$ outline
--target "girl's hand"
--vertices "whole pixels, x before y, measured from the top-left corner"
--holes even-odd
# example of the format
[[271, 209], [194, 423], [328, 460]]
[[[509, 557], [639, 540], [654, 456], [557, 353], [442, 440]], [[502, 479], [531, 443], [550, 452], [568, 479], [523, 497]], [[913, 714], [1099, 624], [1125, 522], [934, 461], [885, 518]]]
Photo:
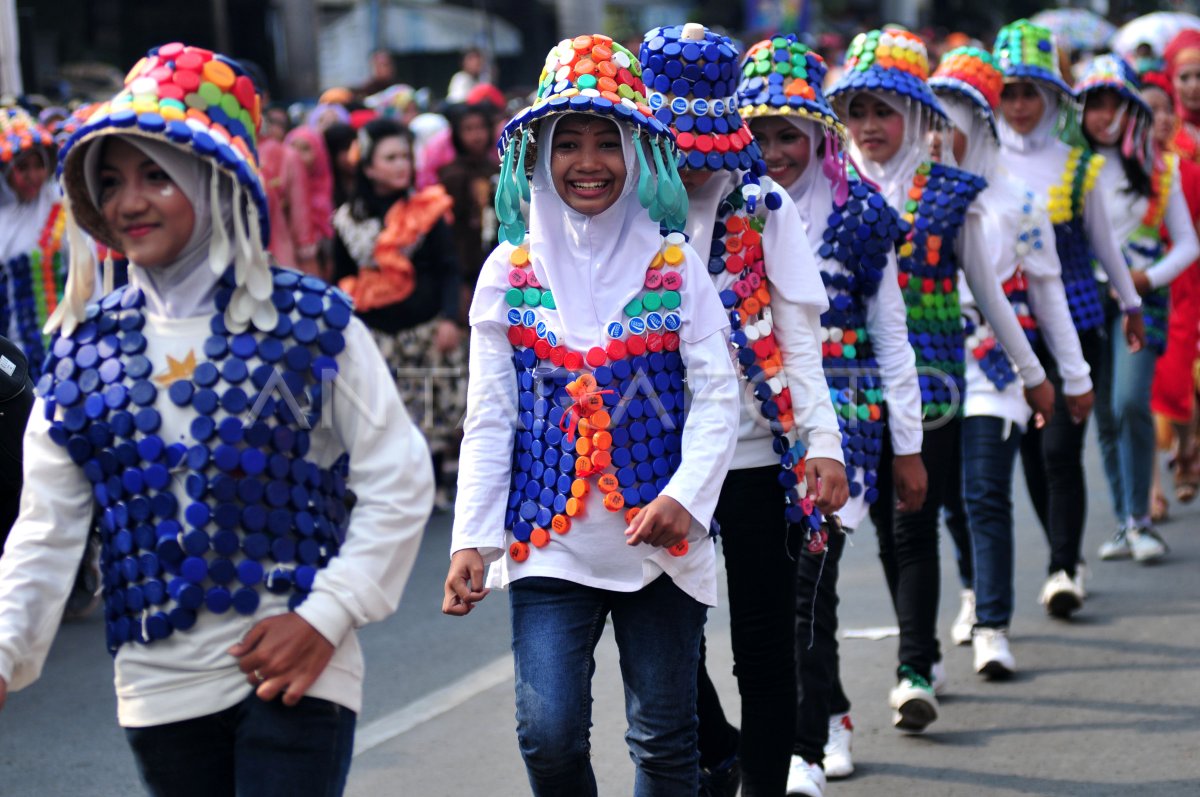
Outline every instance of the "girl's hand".
[[893, 475], [897, 500], [896, 509], [901, 512], [911, 512], [920, 509], [925, 501], [928, 484], [927, 473], [920, 454], [898, 455], [893, 458]]
[[1073, 422], [1078, 425], [1085, 422], [1092, 409], [1094, 401], [1094, 391], [1089, 391], [1078, 396], [1065, 395], [1065, 400], [1068, 410]]
[[686, 539], [692, 520], [691, 516], [684, 507], [671, 497], [660, 495], [635, 516], [625, 532], [627, 544], [632, 546], [645, 543], [658, 547], [670, 547], [679, 543]]
[[302, 617], [293, 611], [259, 621], [242, 640], [227, 651], [239, 660], [238, 666], [246, 675], [249, 682], [256, 687], [256, 696], [265, 701], [271, 701], [282, 692], [284, 705], [293, 706], [300, 700], [326, 667], [334, 652], [335, 647]]
[[448, 319], [443, 319], [438, 322], [435, 332], [434, 344], [437, 351], [444, 354], [458, 347], [461, 341], [461, 332], [456, 322]]
[[842, 508], [849, 498], [848, 484], [844, 465], [835, 460], [826, 458], [817, 458], [806, 461], [806, 478], [809, 496], [813, 496], [816, 505], [823, 515], [833, 514]]
[[1145, 341], [1145, 332], [1143, 314], [1139, 311], [1130, 313], [1126, 313], [1124, 317], [1123, 326], [1127, 344], [1130, 352], [1135, 353], [1139, 351], [1143, 348]]
[[1054, 412], [1055, 391], [1050, 381], [1046, 379], [1032, 387], [1025, 388], [1024, 392], [1027, 403], [1034, 412], [1034, 421], [1036, 428], [1041, 428], [1048, 424], [1053, 416]]
[[459, 550], [453, 554], [444, 587], [443, 613], [455, 616], [466, 616], [490, 591], [484, 587], [484, 565], [482, 557], [476, 548]]

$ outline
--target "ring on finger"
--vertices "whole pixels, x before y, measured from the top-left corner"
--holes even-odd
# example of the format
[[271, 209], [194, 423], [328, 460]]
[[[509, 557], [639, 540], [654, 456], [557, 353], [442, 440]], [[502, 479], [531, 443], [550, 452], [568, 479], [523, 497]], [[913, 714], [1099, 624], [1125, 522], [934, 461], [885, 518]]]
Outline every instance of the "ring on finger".
[[256, 678], [258, 682], [262, 683], [265, 679], [260, 670], [256, 669], [253, 672], [254, 677]]

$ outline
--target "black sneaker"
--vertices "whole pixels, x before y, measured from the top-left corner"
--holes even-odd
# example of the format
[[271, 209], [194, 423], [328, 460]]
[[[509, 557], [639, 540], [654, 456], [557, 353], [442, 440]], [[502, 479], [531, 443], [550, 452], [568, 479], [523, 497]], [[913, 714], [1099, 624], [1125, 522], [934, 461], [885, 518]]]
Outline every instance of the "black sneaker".
[[740, 763], [736, 756], [712, 769], [700, 768], [698, 797], [737, 797], [741, 782]]

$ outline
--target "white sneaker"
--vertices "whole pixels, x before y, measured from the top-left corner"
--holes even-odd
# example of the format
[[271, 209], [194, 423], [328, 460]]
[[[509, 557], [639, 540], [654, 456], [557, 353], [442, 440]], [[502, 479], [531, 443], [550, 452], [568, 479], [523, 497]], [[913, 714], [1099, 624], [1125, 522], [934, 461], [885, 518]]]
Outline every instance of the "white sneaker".
[[1166, 555], [1168, 548], [1155, 529], [1149, 526], [1129, 529], [1127, 536], [1133, 559], [1140, 563], [1147, 563], [1159, 560]]
[[905, 665], [900, 668], [901, 678], [896, 687], [892, 689], [889, 695], [889, 704], [893, 711], [893, 723], [896, 728], [911, 733], [920, 733], [930, 724], [937, 719], [938, 703], [933, 689], [928, 680], [916, 673], [911, 667]]
[[1069, 577], [1065, 571], [1059, 570], [1050, 576], [1044, 584], [1038, 600], [1045, 607], [1048, 614], [1061, 619], [1067, 619], [1074, 612], [1080, 609], [1083, 603], [1083, 596], [1074, 580]]
[[948, 686], [948, 675], [943, 661], [936, 661], [931, 668], [931, 685], [935, 695], [942, 695]]
[[1102, 544], [1099, 550], [1099, 555], [1102, 560], [1107, 561], [1130, 558], [1132, 554], [1131, 548], [1126, 529], [1123, 527], [1118, 529], [1113, 538]]
[[976, 621], [975, 605], [975, 594], [973, 590], [965, 589], [961, 591], [960, 610], [951, 627], [951, 636], [954, 643], [959, 646], [971, 644], [973, 627]]
[[807, 797], [823, 797], [826, 781], [826, 775], [819, 765], [806, 762], [802, 757], [792, 756], [786, 788], [786, 795], [803, 795]]
[[1076, 566], [1076, 574], [1073, 580], [1082, 598], [1086, 599], [1089, 595], [1086, 587], [1086, 583], [1090, 578], [1090, 570], [1084, 561], [1080, 560]]
[[843, 778], [850, 776], [854, 771], [852, 756], [853, 731], [854, 727], [849, 713], [832, 715], [829, 719], [829, 731], [828, 740], [824, 748], [824, 758], [823, 763], [825, 776], [830, 779]]
[[1002, 628], [987, 628], [981, 627], [975, 629], [973, 637], [974, 663], [976, 672], [992, 680], [1010, 678], [1016, 671], [1015, 660], [1009, 648], [1007, 630]]

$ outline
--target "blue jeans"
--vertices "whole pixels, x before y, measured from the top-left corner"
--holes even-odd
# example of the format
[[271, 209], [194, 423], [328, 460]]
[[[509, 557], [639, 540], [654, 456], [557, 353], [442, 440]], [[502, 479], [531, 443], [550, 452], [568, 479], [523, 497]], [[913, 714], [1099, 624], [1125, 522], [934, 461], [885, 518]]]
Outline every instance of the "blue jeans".
[[356, 713], [327, 700], [305, 697], [296, 706], [287, 707], [278, 699], [267, 703], [252, 694], [238, 704], [215, 714], [163, 725], [126, 729], [126, 737], [133, 751], [143, 784], [152, 797], [232, 797], [239, 794], [260, 797], [290, 797], [301, 794], [316, 797], [338, 797], [343, 793], [353, 751]]
[[579, 797], [598, 793], [590, 761], [591, 679], [595, 669], [594, 651], [610, 613], [620, 656], [628, 725], [625, 737], [636, 768], [634, 794], [640, 797], [695, 797], [698, 789], [696, 690], [700, 640], [707, 609], [663, 575], [639, 591], [627, 593], [593, 588], [554, 578], [530, 577], [513, 581], [509, 587], [515, 672], [518, 743], [535, 797]]
[[1095, 409], [1099, 442], [1114, 509], [1118, 523], [1123, 524], [1128, 518], [1141, 519], [1150, 515], [1149, 498], [1154, 464], [1155, 436], [1150, 406], [1151, 387], [1158, 355], [1147, 347], [1133, 354], [1128, 350], [1121, 327], [1122, 316], [1118, 314], [1110, 331], [1107, 354], [1111, 359], [1111, 402], [1097, 401]]
[[990, 416], [974, 416], [965, 418], [962, 425], [962, 483], [973, 555], [977, 626], [999, 628], [1008, 626], [1013, 613], [1014, 537], [1012, 495], [1013, 472], [1021, 438], [1020, 429], [1008, 420]]

